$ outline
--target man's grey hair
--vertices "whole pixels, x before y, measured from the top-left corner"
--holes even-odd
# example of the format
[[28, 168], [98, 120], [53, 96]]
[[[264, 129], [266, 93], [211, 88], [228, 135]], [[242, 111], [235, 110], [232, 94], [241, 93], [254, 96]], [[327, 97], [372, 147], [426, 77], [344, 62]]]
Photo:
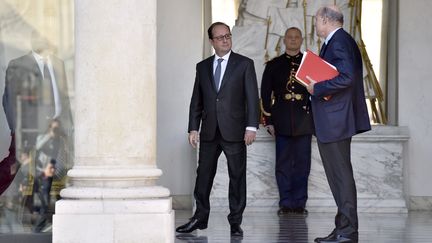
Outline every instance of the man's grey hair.
[[324, 18], [326, 18], [330, 21], [333, 22], [337, 22], [343, 25], [344, 22], [344, 18], [342, 13], [335, 10], [329, 7], [322, 7], [319, 12], [318, 15]]

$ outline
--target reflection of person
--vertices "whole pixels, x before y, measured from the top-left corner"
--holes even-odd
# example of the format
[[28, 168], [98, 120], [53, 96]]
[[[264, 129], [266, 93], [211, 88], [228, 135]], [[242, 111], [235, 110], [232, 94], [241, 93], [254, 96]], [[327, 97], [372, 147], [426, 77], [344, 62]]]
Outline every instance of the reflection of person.
[[52, 47], [46, 39], [36, 32], [33, 32], [31, 41], [32, 45], [32, 51], [26, 55], [20, 57], [10, 61], [6, 71], [5, 84], [5, 88], [3, 96], [3, 106], [11, 133], [11, 144], [9, 149], [10, 153], [0, 164], [0, 194], [7, 188], [16, 175], [10, 173], [12, 166], [18, 166], [15, 153], [15, 132], [19, 131], [21, 140], [18, 148], [23, 147], [31, 148], [35, 146], [36, 138], [39, 132], [46, 129], [51, 119], [55, 118], [60, 120], [65, 128], [72, 128], [72, 121], [69, 101], [67, 93], [67, 87], [64, 66], [63, 62], [52, 54]]
[[31, 41], [32, 45], [32, 51], [25, 55], [10, 61], [6, 72], [5, 89], [3, 97], [3, 104], [9, 126], [13, 134], [17, 128], [17, 122], [19, 121], [21, 129], [29, 132], [22, 134], [22, 144], [27, 147], [34, 146], [38, 132], [43, 131], [47, 128], [51, 119], [56, 118], [60, 120], [65, 127], [72, 126], [71, 121], [70, 106], [67, 91], [66, 77], [63, 62], [52, 54], [52, 48], [47, 39], [36, 32], [33, 32]]
[[278, 240], [275, 242], [299, 243], [297, 242], [308, 242], [308, 226], [306, 221], [306, 217], [295, 215], [291, 217], [279, 217], [279, 223], [278, 221], [279, 231], [277, 232]]
[[[261, 95], [266, 124], [266, 127], [271, 135], [276, 137], [276, 179], [280, 197], [278, 215], [290, 213], [308, 213], [305, 208], [307, 197], [307, 187], [311, 164], [311, 140], [313, 129], [312, 115], [309, 111], [310, 106], [309, 95], [305, 87], [295, 81], [294, 75], [301, 61], [303, 54], [299, 51], [302, 44], [302, 36], [301, 31], [297, 28], [293, 27], [286, 30], [284, 41], [286, 48], [286, 52], [282, 55], [271, 60], [266, 65], [262, 80], [261, 89]], [[274, 105], [272, 105], [272, 93], [274, 97]]]
[[250, 145], [255, 140], [259, 114], [257, 81], [253, 61], [231, 51], [232, 41], [229, 27], [225, 23], [217, 22], [210, 26], [208, 30], [209, 40], [215, 50], [216, 54], [197, 64], [196, 69], [196, 77], [190, 105], [189, 122], [189, 142], [195, 148], [198, 142], [198, 131], [201, 122], [199, 158], [194, 194], [196, 202], [196, 210], [194, 215], [188, 223], [177, 228], [176, 231], [180, 233], [187, 233], [199, 229], [206, 229], [210, 211], [209, 197], [217, 167], [217, 161], [222, 151], [226, 155], [230, 180], [229, 185], [229, 201], [230, 213], [227, 218], [231, 226], [231, 236], [242, 236], [243, 232], [240, 226], [242, 219], [242, 215], [246, 205], [246, 145]]
[[[343, 15], [336, 6], [321, 7], [316, 14], [316, 31], [318, 36], [326, 40], [319, 55], [325, 60], [334, 65], [339, 70], [339, 75], [332, 79], [317, 83], [309, 77], [306, 77], [312, 82], [307, 88], [312, 95], [311, 103], [314, 116], [315, 128], [319, 151], [328, 181], [338, 209], [335, 219], [336, 227], [329, 236], [315, 239], [316, 242], [346, 242], [358, 242], [358, 226], [356, 189], [350, 156], [351, 137], [354, 135], [371, 129], [364, 94], [361, 54], [355, 41], [349, 34], [342, 29], [343, 21]], [[331, 95], [330, 99], [326, 101], [322, 98]]]
[[19, 163], [16, 159], [15, 138], [12, 134], [11, 139], [12, 137], [9, 149], [9, 153], [7, 157], [6, 157], [1, 161], [0, 162], [0, 195], [7, 189], [12, 182], [15, 177], [16, 173], [19, 168]]
[[[19, 197], [16, 192], [18, 191], [18, 187], [16, 183], [11, 183], [11, 184], [0, 198], [0, 218], [1, 216], [0, 225], [2, 229], [3, 233], [13, 233], [22, 230], [22, 228], [18, 221], [16, 216], [16, 212], [18, 208]], [[14, 175], [17, 174], [18, 166], [17, 168], [18, 163], [16, 163], [10, 167], [10, 175]]]
[[28, 212], [33, 212], [33, 189], [35, 172], [33, 157], [33, 152], [28, 149], [24, 149], [26, 150], [21, 151], [19, 155], [19, 160], [21, 164], [21, 168], [16, 180], [19, 182], [19, 190], [21, 194], [21, 206], [20, 210], [28, 210]]
[[208, 243], [208, 239], [207, 236], [199, 236], [188, 233], [184, 233], [182, 234], [178, 234], [176, 235], [176, 239], [180, 240], [181, 242], [194, 243], [192, 242]]
[[39, 175], [35, 181], [35, 187], [34, 185], [35, 192], [40, 202], [39, 214], [35, 224], [33, 228], [33, 232], [41, 232], [47, 225], [49, 218], [49, 211], [48, 213], [50, 202], [50, 194], [52, 183], [53, 178], [55, 171], [55, 166], [56, 160], [50, 160], [46, 165], [43, 170], [43, 172]]
[[66, 167], [65, 160], [67, 157], [66, 153], [67, 149], [66, 138], [59, 120], [53, 119], [50, 123], [48, 129], [46, 133], [42, 134], [37, 137], [36, 146], [36, 154], [37, 168], [43, 168], [50, 160], [55, 159], [57, 163], [56, 164], [56, 173], [55, 178], [60, 179], [66, 175]]

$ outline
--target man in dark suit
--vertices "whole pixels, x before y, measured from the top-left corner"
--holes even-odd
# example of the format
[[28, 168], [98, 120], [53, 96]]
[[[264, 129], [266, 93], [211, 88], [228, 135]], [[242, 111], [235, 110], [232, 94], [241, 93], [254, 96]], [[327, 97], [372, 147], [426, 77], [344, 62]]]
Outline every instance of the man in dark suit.
[[38, 133], [43, 133], [48, 127], [52, 119], [56, 119], [60, 120], [64, 127], [71, 128], [72, 122], [65, 71], [63, 61], [53, 55], [53, 48], [46, 38], [45, 38], [35, 31], [32, 34], [32, 51], [25, 55], [10, 61], [6, 72], [5, 89], [3, 97], [3, 106], [6, 113], [7, 121], [13, 134], [17, 128], [17, 119], [19, 119], [20, 129], [28, 132], [22, 136], [22, 143], [27, 147], [34, 146]]
[[[358, 242], [358, 226], [356, 189], [350, 156], [351, 137], [371, 129], [364, 93], [361, 54], [355, 40], [346, 32], [342, 29], [343, 23], [343, 16], [340, 10], [335, 6], [321, 7], [317, 12], [315, 21], [317, 35], [325, 40], [320, 55], [323, 59], [334, 65], [340, 73], [333, 79], [317, 82], [308, 77], [311, 83], [307, 88], [312, 97], [311, 102], [314, 116], [315, 130], [319, 149], [325, 172], [338, 209], [335, 219], [335, 229], [326, 237], [316, 238], [314, 242]], [[328, 100], [324, 100], [328, 96], [332, 97]]]
[[[3, 106], [11, 133], [12, 139], [9, 156], [5, 160], [7, 164], [16, 163], [15, 146], [15, 131], [19, 132], [19, 145], [28, 148], [34, 148], [36, 143], [36, 137], [47, 129], [50, 123], [54, 119], [60, 120], [70, 135], [71, 133], [73, 124], [72, 119], [65, 72], [63, 61], [53, 55], [53, 48], [46, 38], [34, 31], [31, 38], [32, 50], [27, 54], [10, 61], [6, 71], [5, 84], [5, 88], [3, 96]], [[7, 187], [13, 179], [14, 175], [7, 178], [9, 179], [1, 178], [1, 188]], [[6, 163], [0, 163], [0, 173], [7, 168]], [[72, 135], [67, 138], [72, 140]]]
[[311, 164], [311, 139], [313, 131], [313, 124], [312, 115], [310, 111], [310, 103], [309, 94], [305, 87], [295, 80], [295, 75], [301, 61], [303, 55], [300, 51], [302, 43], [302, 35], [301, 30], [295, 27], [287, 28], [284, 38], [284, 43], [286, 47], [285, 53], [280, 56], [275, 58], [267, 63], [263, 75], [261, 86], [261, 95], [266, 128], [272, 136], [276, 137], [276, 159], [275, 174], [280, 196], [278, 215], [291, 214], [307, 214], [305, 207], [308, 196], [307, 190]]
[[215, 51], [214, 55], [198, 63], [196, 67], [196, 76], [190, 105], [189, 122], [189, 143], [195, 148], [200, 140], [197, 174], [194, 192], [196, 203], [196, 210], [189, 222], [177, 228], [176, 231], [180, 233], [188, 233], [198, 229], [206, 229], [210, 211], [209, 197], [217, 167], [217, 161], [222, 151], [226, 155], [230, 180], [229, 185], [229, 203], [230, 213], [227, 217], [231, 227], [231, 236], [242, 236], [243, 232], [240, 226], [242, 221], [242, 215], [246, 205], [246, 145], [250, 145], [255, 139], [259, 120], [258, 93], [256, 75], [253, 60], [231, 51], [232, 42], [230, 28], [225, 23], [217, 22], [211, 25], [208, 30], [209, 40]]

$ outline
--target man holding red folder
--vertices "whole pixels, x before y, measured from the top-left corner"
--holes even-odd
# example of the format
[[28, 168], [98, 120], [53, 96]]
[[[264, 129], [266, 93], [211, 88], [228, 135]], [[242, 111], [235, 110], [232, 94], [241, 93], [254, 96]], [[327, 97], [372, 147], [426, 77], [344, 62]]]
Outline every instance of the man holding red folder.
[[[307, 77], [310, 82], [307, 88], [311, 95], [311, 102], [314, 119], [316, 137], [324, 169], [338, 209], [335, 219], [335, 229], [326, 237], [316, 238], [314, 242], [358, 242], [357, 196], [350, 156], [351, 139], [354, 135], [371, 129], [364, 94], [361, 54], [355, 41], [349, 34], [342, 29], [343, 23], [343, 13], [335, 6], [319, 8], [315, 17], [315, 23], [317, 35], [325, 40], [319, 56], [336, 67], [339, 73], [336, 77], [325, 81], [317, 80]], [[325, 100], [325, 96], [331, 96], [331, 99]]]

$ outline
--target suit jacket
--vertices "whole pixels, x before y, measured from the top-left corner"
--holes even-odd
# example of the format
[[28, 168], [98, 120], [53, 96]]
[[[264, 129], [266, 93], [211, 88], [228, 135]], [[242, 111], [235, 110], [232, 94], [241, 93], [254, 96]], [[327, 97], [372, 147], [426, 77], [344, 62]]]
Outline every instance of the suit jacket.
[[225, 140], [235, 142], [244, 140], [244, 135], [246, 127], [258, 127], [259, 120], [258, 92], [256, 75], [253, 61], [247, 57], [231, 52], [221, 84], [218, 92], [216, 88], [213, 77], [213, 67], [214, 55], [202, 61], [196, 65], [196, 76], [190, 106], [188, 131], [199, 130], [201, 123], [200, 138], [201, 141], [211, 141], [215, 136], [217, 126], [222, 136]]
[[[356, 134], [367, 131], [371, 129], [369, 118], [364, 95], [362, 60], [359, 49], [354, 39], [346, 32], [342, 29], [338, 29], [329, 41], [326, 47], [320, 54], [322, 58], [335, 66], [339, 70], [339, 75], [332, 79], [322, 82], [316, 83], [314, 87], [314, 93], [311, 100], [314, 119], [316, 136], [319, 141], [325, 143], [339, 141], [351, 137]], [[327, 101], [322, 98], [331, 94], [331, 99]]]
[[[38, 124], [38, 110], [41, 99], [42, 89], [41, 91], [43, 77], [41, 72], [35, 59], [31, 52], [25, 55], [10, 61], [6, 72], [5, 89], [3, 97], [3, 106], [5, 111], [8, 124], [13, 133], [15, 131], [17, 123], [17, 95], [21, 96], [21, 121], [22, 128], [33, 129], [38, 129], [44, 131], [48, 128], [48, 124]], [[58, 118], [61, 122], [64, 129], [68, 130], [72, 130], [72, 119], [65, 71], [63, 61], [53, 56], [50, 56], [62, 107], [62, 111], [60, 117]]]
[[[271, 114], [271, 116], [265, 116], [266, 125], [274, 125], [275, 131], [277, 135], [292, 136], [309, 135], [313, 133], [313, 129], [312, 112], [309, 111], [310, 107], [309, 93], [304, 86], [297, 82], [289, 82], [290, 78], [291, 72], [296, 72], [304, 54], [300, 53], [295, 56], [291, 56], [284, 54], [271, 60], [267, 63], [263, 74], [261, 86], [261, 97], [264, 111]], [[284, 99], [285, 94], [294, 94], [302, 94], [302, 100], [288, 100]], [[274, 104], [272, 104], [272, 92], [274, 97]]]

